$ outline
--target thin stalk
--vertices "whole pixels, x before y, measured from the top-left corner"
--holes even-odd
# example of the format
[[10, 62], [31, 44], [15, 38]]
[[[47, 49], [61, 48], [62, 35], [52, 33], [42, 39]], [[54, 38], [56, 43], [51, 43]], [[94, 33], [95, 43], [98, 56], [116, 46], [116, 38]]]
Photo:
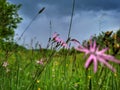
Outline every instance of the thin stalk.
[[70, 38], [71, 30], [73, 18], [75, 5], [75, 0], [73, 0], [72, 10], [70, 23], [68, 35], [68, 41]]
[[19, 41], [21, 39], [24, 34], [28, 29], [33, 22], [37, 17], [37, 16], [43, 12], [45, 8], [44, 6], [33, 18], [25, 29], [21, 35], [18, 39]]
[[51, 38], [52, 32], [52, 24], [50, 19], [50, 29], [49, 34], [50, 32], [49, 37], [46, 49], [48, 49], [50, 45]]

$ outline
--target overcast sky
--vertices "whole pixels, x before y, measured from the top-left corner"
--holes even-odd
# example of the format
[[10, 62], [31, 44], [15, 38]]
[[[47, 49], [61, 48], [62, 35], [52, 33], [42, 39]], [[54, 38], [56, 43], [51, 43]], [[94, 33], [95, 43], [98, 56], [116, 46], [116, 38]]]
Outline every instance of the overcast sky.
[[[72, 6], [73, 0], [7, 0], [10, 1], [12, 3], [18, 4], [22, 4], [22, 6], [19, 11], [20, 16], [24, 19], [23, 20], [19, 25], [16, 31], [16, 35], [17, 33], [19, 37], [25, 29], [41, 8], [45, 7], [45, 10], [39, 15], [36, 18], [24, 34], [21, 41], [18, 42], [21, 44], [30, 44], [31, 40], [32, 39], [33, 39], [33, 43], [36, 43], [37, 41], [44, 47], [45, 47], [47, 42], [50, 35], [50, 32], [54, 33], [55, 32], [59, 33], [62, 39], [63, 38], [65, 40], [67, 39], [67, 35], [68, 33], [70, 20], [71, 16]], [[73, 22], [71, 32], [71, 37], [76, 39], [82, 42], [82, 40], [88, 39], [91, 35], [97, 34], [97, 35], [103, 31], [113, 30], [114, 31], [118, 30], [120, 26], [120, 0], [75, 0], [75, 9], [73, 18]], [[50, 29], [50, 20], [51, 22], [51, 28], [53, 29]]]

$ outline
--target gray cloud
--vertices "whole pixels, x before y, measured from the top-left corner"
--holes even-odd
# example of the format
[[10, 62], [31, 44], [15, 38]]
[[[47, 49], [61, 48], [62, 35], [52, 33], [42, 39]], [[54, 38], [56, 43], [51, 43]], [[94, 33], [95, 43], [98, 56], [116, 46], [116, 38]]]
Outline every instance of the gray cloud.
[[[44, 6], [46, 7], [45, 13], [46, 12], [48, 16], [54, 16], [54, 17], [56, 16], [57, 17], [61, 15], [70, 15], [71, 13], [72, 4], [73, 0], [8, 0], [10, 1], [17, 4], [21, 4], [23, 5], [21, 9], [22, 14], [23, 14], [29, 17], [33, 17], [39, 10], [41, 8]], [[85, 11], [91, 10], [95, 11], [102, 10], [116, 10], [120, 11], [120, 1], [118, 0], [76, 0], [75, 8], [76, 12], [77, 13], [78, 13], [83, 10], [83, 11], [87, 10]]]
[[[78, 39], [81, 43], [83, 41], [81, 40], [89, 39], [90, 36], [96, 34], [98, 35], [101, 31], [112, 30], [118, 30], [120, 25], [119, 26], [120, 20], [115, 17], [120, 17], [120, 13], [119, 13], [115, 11], [101, 11], [97, 12], [93, 11], [82, 11], [81, 14], [75, 14], [73, 21], [71, 33], [71, 37], [74, 38]], [[31, 38], [32, 38], [36, 37], [36, 41], [39, 41], [42, 46], [45, 47], [47, 43], [48, 39], [50, 35], [50, 32], [49, 19], [45, 17], [47, 16], [42, 16], [42, 18], [40, 18], [36, 19], [26, 32], [23, 37], [27, 38], [26, 39], [26, 43], [29, 43], [30, 45]], [[60, 35], [65, 41], [67, 38], [69, 23], [70, 16], [65, 16], [67, 17], [63, 17], [60, 19], [56, 18], [52, 18], [52, 33], [56, 32], [60, 34]], [[21, 24], [16, 32], [17, 33], [20, 35], [21, 35], [21, 33], [29, 22], [29, 20], [30, 19], [26, 20]], [[101, 25], [98, 23], [101, 22]], [[23, 42], [21, 39], [21, 43]]]
[[[36, 41], [38, 41], [45, 47], [47, 43], [50, 33], [49, 34], [50, 27], [49, 22], [51, 19], [52, 23], [52, 32], [56, 32], [60, 34], [61, 37], [65, 40], [66, 40], [68, 32], [69, 25], [71, 12], [72, 5], [72, 1], [74, 0], [8, 0], [12, 2], [12, 3], [21, 4], [19, 3], [23, 4], [20, 11], [20, 16], [21, 14], [23, 18], [23, 22], [19, 25], [19, 27], [16, 31], [17, 34], [21, 35], [21, 34], [34, 16], [35, 16], [42, 7], [46, 7], [45, 11], [38, 17], [36, 19], [25, 33], [23, 37], [27, 38], [26, 39], [26, 43], [30, 43], [31, 39], [32, 38], [36, 37]], [[111, 30], [116, 30], [120, 28], [120, 24], [119, 26], [120, 20], [120, 12], [119, 14], [120, 8], [120, 1], [118, 0], [76, 0], [75, 10], [75, 14], [74, 14], [72, 27], [71, 36], [73, 38], [75, 38], [81, 41], [89, 38], [91, 35], [98, 34], [102, 31]], [[21, 39], [20, 43], [24, 42]]]

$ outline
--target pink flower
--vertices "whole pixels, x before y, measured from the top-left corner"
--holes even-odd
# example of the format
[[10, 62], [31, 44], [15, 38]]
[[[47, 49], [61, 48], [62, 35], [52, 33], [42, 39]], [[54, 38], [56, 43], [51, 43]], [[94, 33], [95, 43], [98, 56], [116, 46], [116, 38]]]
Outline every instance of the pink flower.
[[43, 65], [44, 64], [44, 60], [42, 59], [38, 60], [37, 59], [36, 63], [39, 64]]
[[8, 62], [6, 61], [2, 63], [4, 64], [1, 66], [6, 67], [8, 66]]
[[90, 65], [92, 61], [94, 65], [94, 71], [96, 74], [98, 63], [98, 61], [102, 63], [104, 65], [105, 65], [114, 72], [116, 72], [115, 68], [112, 68], [114, 67], [107, 62], [110, 61], [120, 64], [120, 60], [115, 59], [115, 57], [110, 55], [105, 54], [105, 53], [108, 49], [109, 48], [105, 48], [101, 50], [99, 50], [99, 45], [97, 48], [96, 43], [96, 41], [93, 42], [91, 39], [90, 43], [90, 47], [88, 48], [84, 47], [79, 44], [79, 46], [75, 49], [81, 52], [83, 52], [87, 55], [89, 55], [89, 56], [85, 64], [85, 68], [88, 68]]
[[64, 47], [68, 48], [68, 46], [66, 42], [64, 42], [64, 40], [59, 37], [59, 34], [55, 33], [53, 35], [53, 40], [57, 43]]
[[53, 35], [53, 39], [54, 39], [60, 35], [55, 32]]

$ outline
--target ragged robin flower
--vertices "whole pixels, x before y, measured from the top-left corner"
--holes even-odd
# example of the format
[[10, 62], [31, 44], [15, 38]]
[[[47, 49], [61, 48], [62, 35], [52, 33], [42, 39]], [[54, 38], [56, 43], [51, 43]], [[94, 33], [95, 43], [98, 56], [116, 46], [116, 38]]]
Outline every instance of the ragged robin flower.
[[42, 57], [41, 59], [36, 61], [37, 64], [43, 65], [44, 63], [44, 59]]
[[111, 70], [114, 72], [116, 72], [115, 68], [107, 62], [110, 61], [120, 64], [120, 60], [115, 59], [115, 57], [111, 55], [105, 54], [105, 53], [108, 49], [109, 48], [105, 48], [101, 50], [99, 50], [99, 46], [96, 45], [96, 41], [93, 42], [91, 39], [90, 43], [90, 47], [89, 48], [83, 47], [83, 46], [79, 44], [76, 48], [76, 50], [81, 51], [79, 52], [83, 52], [86, 54], [84, 55], [89, 55], [88, 59], [87, 59], [85, 64], [85, 68], [89, 68], [90, 65], [93, 61], [94, 67], [94, 72], [96, 73], [98, 65], [98, 61], [104, 65], [105, 65]]
[[64, 47], [68, 48], [68, 46], [66, 42], [64, 42], [64, 40], [59, 37], [59, 34], [55, 33], [53, 35], [53, 41]]

